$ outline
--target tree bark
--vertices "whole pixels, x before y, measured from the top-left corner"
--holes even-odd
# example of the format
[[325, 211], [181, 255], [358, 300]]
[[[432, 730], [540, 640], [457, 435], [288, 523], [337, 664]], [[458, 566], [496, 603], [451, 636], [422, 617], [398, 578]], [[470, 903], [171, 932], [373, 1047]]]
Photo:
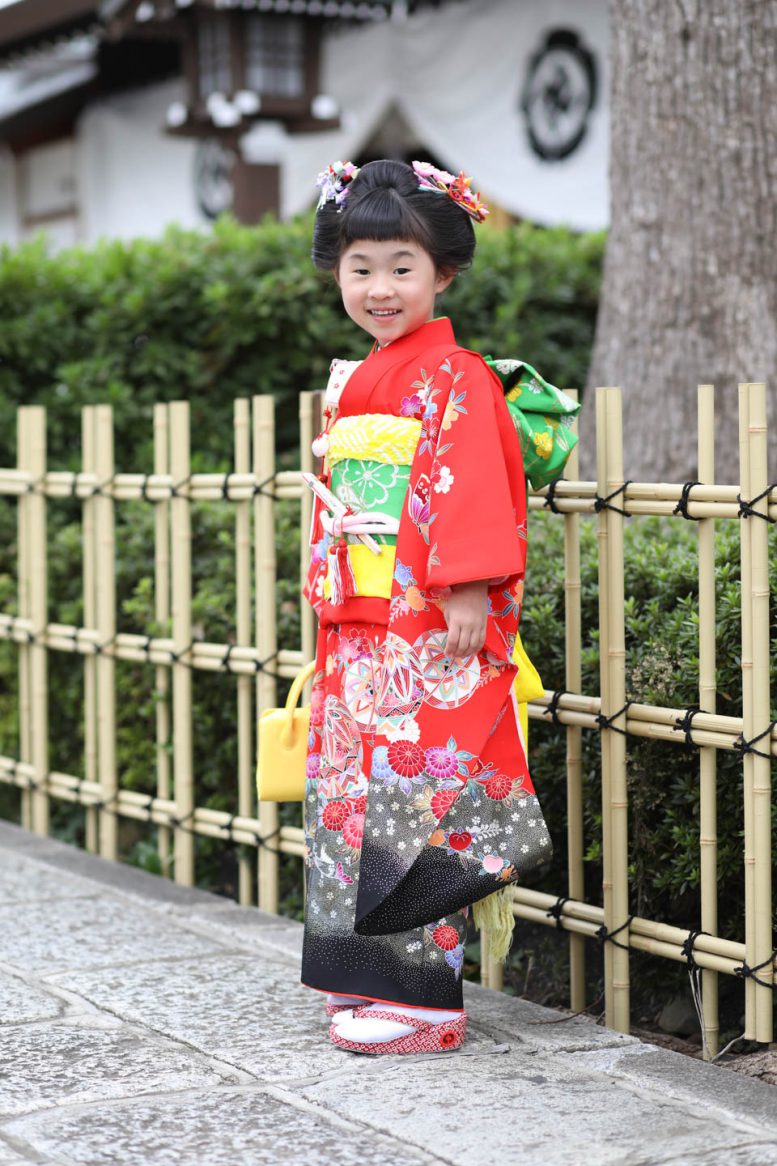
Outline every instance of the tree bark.
[[[770, 478], [777, 474], [777, 0], [611, 0], [611, 223], [589, 385], [620, 385], [624, 391], [625, 463], [627, 477], [636, 480], [683, 481], [696, 476], [696, 385], [703, 382], [717, 385], [717, 480], [728, 483], [738, 482], [737, 382], [767, 381], [770, 423]], [[584, 435], [584, 473], [593, 477], [593, 391], [589, 391], [581, 422]]]

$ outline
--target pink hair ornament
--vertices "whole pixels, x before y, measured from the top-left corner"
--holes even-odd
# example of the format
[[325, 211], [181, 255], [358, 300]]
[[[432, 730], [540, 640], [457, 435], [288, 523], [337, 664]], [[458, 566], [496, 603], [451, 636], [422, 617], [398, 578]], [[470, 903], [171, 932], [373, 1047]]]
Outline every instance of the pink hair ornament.
[[473, 219], [478, 222], [483, 222], [489, 213], [488, 207], [481, 198], [480, 193], [471, 190], [472, 178], [465, 176], [463, 171], [456, 176], [435, 167], [427, 162], [413, 161], [412, 166], [420, 188], [435, 193], [447, 195]]

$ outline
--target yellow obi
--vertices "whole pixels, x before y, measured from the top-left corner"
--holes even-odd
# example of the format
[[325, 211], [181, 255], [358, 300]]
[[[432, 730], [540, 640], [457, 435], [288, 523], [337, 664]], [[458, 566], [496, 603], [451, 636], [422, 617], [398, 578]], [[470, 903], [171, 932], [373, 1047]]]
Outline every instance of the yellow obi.
[[376, 461], [385, 464], [396, 464], [411, 465], [421, 433], [421, 421], [414, 418], [396, 417], [390, 414], [368, 414], [361, 416], [347, 416], [336, 421], [329, 433], [328, 459], [331, 466], [346, 458]]
[[[400, 521], [407, 492], [410, 470], [421, 433], [421, 423], [419, 419], [398, 417], [388, 414], [369, 414], [361, 416], [350, 416], [338, 419], [330, 431], [327, 455], [331, 473], [331, 490], [339, 499], [357, 513], [381, 512]], [[395, 559], [396, 535], [373, 535], [374, 540], [382, 546], [378, 556], [354, 536], [348, 536], [348, 556], [356, 583], [356, 595], [390, 599]], [[330, 599], [331, 585], [328, 572], [324, 582], [324, 597]]]

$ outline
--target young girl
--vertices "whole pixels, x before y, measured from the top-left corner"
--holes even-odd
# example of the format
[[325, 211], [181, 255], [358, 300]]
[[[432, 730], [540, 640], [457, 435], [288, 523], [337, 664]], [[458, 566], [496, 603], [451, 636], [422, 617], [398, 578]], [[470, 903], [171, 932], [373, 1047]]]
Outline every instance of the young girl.
[[325, 460], [322, 478], [308, 480], [315, 493], [311, 571], [306, 590], [319, 618], [305, 809], [308, 883], [302, 981], [327, 994], [331, 1041], [346, 1049], [374, 1054], [454, 1050], [466, 1037], [461, 978], [468, 906], [505, 887], [550, 856], [549, 837], [526, 766], [513, 689], [515, 648], [526, 558], [526, 496], [521, 449], [501, 382], [480, 356], [457, 345], [449, 320], [434, 317], [435, 299], [471, 261], [475, 245], [474, 225], [488, 213], [462, 173], [457, 179], [426, 164], [383, 160], [360, 169], [337, 162], [318, 178], [322, 189], [314, 232], [313, 263], [335, 275], [347, 314], [374, 340], [363, 362], [334, 361], [326, 398], [326, 428], [313, 447]]

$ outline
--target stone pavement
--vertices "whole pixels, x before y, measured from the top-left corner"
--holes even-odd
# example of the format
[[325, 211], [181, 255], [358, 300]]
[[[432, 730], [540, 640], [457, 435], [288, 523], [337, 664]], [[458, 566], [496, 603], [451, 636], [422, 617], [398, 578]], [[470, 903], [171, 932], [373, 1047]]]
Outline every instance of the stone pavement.
[[470, 985], [466, 993], [472, 1033], [463, 1049], [451, 1054], [373, 1059], [345, 1053], [328, 1042], [321, 998], [297, 984], [301, 926], [86, 854], [0, 822], [0, 1166], [257, 1166], [284, 1162], [309, 1166], [415, 1166], [422, 1163], [516, 1166], [655, 1166], [666, 1163], [777, 1166], [777, 1094], [771, 1086], [605, 1030], [584, 1017], [559, 1021], [560, 1014]]

